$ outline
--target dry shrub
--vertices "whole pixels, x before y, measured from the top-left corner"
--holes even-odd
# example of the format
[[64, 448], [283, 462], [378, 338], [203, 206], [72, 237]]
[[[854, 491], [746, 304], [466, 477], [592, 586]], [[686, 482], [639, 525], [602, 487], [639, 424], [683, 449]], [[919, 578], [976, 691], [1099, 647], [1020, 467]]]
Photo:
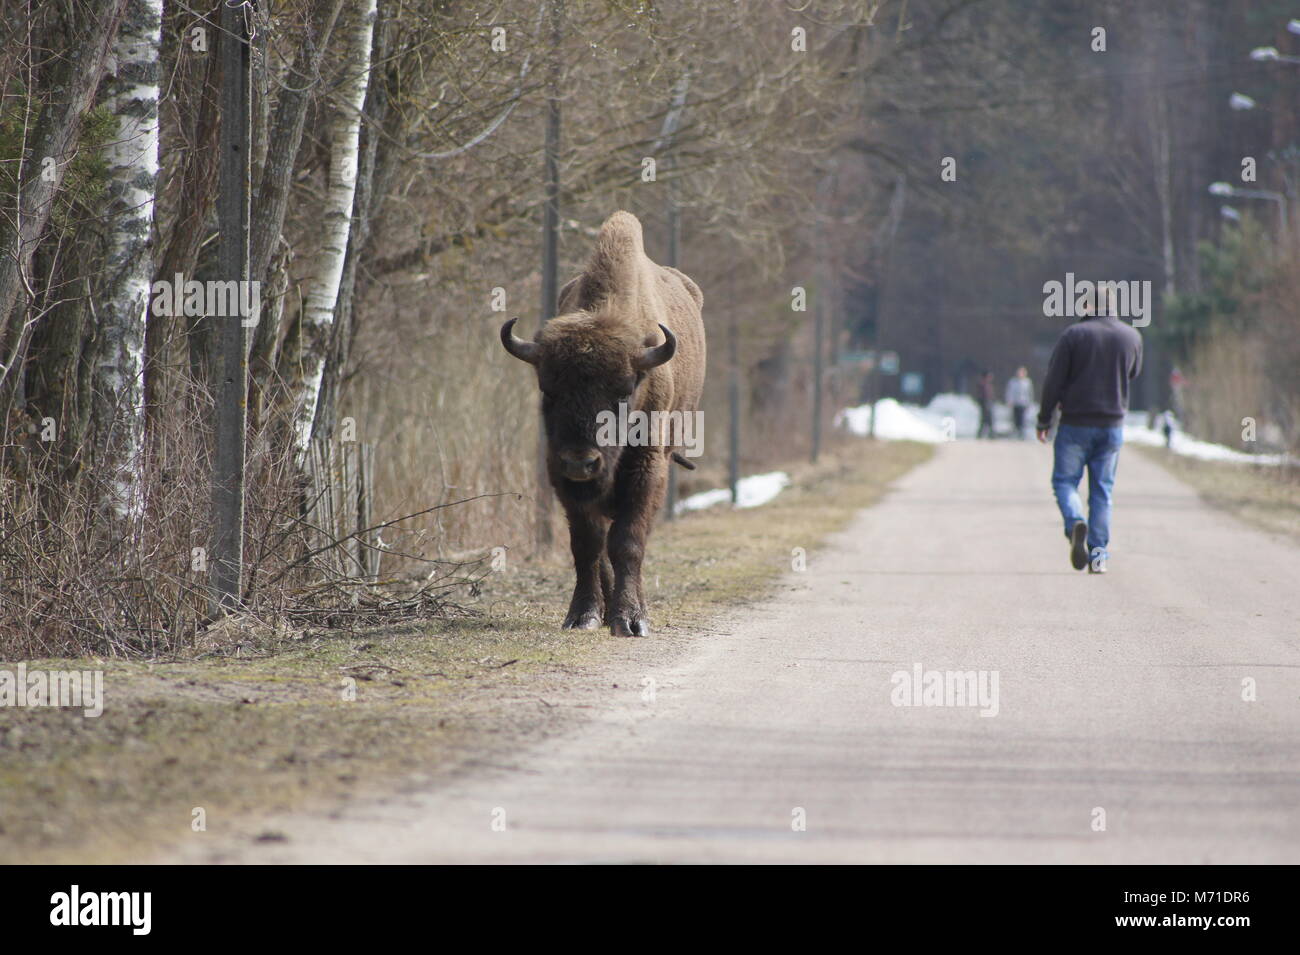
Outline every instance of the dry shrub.
[[1279, 269], [1261, 294], [1258, 339], [1262, 355], [1262, 373], [1267, 380], [1271, 401], [1268, 411], [1282, 431], [1282, 442], [1289, 451], [1300, 451], [1300, 228], [1293, 225], [1289, 236], [1281, 251]]
[[0, 485], [0, 647], [5, 657], [153, 654], [172, 650], [191, 638], [206, 609], [205, 574], [192, 571], [192, 549], [209, 539], [210, 500], [207, 485], [190, 477], [206, 472], [201, 422], [165, 422], [169, 457], [146, 468], [140, 490], [145, 504], [133, 515], [119, 516], [104, 511], [104, 477], [89, 461], [64, 480], [54, 478], [52, 462], [39, 462], [25, 472], [26, 481], [10, 480]]
[[[197, 399], [158, 423], [140, 485], [142, 505], [125, 517], [106, 511], [105, 474], [90, 462], [73, 462], [71, 469], [41, 455], [38, 445], [13, 450], [27, 462], [23, 480], [0, 481], [0, 658], [167, 655], [214, 643], [207, 631], [215, 616], [210, 591], [207, 547], [211, 537], [210, 432]], [[331, 557], [341, 542], [318, 531], [311, 502], [284, 443], [267, 438], [284, 430], [276, 421], [250, 439], [246, 475], [243, 613], [217, 628], [249, 634], [315, 627], [348, 629], [455, 612], [450, 597], [488, 571], [481, 561], [439, 561], [426, 554], [419, 536], [403, 533], [403, 514], [391, 514], [385, 542], [407, 576], [365, 580]]]
[[[344, 414], [356, 418], [358, 439], [375, 445], [376, 521], [458, 501], [469, 502], [409, 520], [384, 534], [385, 543], [405, 550], [419, 549], [444, 559], [486, 554], [501, 546], [514, 556], [533, 552], [539, 409], [534, 372], [501, 349], [499, 327], [510, 316], [521, 315], [529, 333], [535, 327], [536, 277], [486, 252], [473, 258], [448, 255], [423, 282], [390, 288], [369, 305], [375, 318], [366, 324], [357, 345], [361, 366], [344, 403]], [[502, 313], [489, 308], [489, 291], [498, 285], [510, 289], [509, 310]], [[396, 570], [399, 564], [386, 560], [385, 572]], [[437, 298], [426, 294], [429, 287], [441, 290]]]
[[[1300, 333], [1300, 236], [1280, 237], [1268, 253], [1276, 259], [1259, 288], [1246, 295], [1240, 313], [1221, 317], [1196, 344], [1189, 363], [1190, 383], [1184, 395], [1189, 427], [1201, 438], [1244, 450], [1300, 450]], [[1255, 442], [1243, 441], [1243, 417], [1255, 420], [1257, 435]]]
[[[1189, 364], [1190, 381], [1197, 386], [1187, 388], [1184, 397], [1186, 415], [1200, 438], [1239, 449], [1250, 450], [1253, 446], [1243, 441], [1243, 417], [1259, 418], [1266, 404], [1268, 384], [1263, 374], [1260, 345], [1257, 337], [1234, 328], [1221, 327], [1209, 332], [1198, 345]], [[1212, 387], [1206, 387], [1201, 383], [1212, 383]]]

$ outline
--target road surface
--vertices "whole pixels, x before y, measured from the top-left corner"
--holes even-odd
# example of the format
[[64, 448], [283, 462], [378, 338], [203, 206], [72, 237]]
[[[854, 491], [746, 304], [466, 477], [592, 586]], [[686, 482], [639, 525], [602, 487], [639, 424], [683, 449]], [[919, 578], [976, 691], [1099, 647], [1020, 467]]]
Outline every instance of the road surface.
[[[591, 713], [576, 729], [505, 759], [495, 759], [436, 787], [326, 816], [292, 816], [273, 822], [288, 841], [246, 846], [222, 859], [269, 862], [1000, 862], [1205, 863], [1300, 862], [1300, 548], [1204, 506], [1191, 490], [1130, 448], [1120, 461], [1109, 575], [1074, 572], [1047, 485], [1050, 451], [1031, 443], [1001, 442], [948, 444], [786, 579], [772, 597], [658, 658], [653, 638], [638, 641], [580, 701]], [[997, 705], [916, 706], [895, 705], [919, 671], [982, 672]]]

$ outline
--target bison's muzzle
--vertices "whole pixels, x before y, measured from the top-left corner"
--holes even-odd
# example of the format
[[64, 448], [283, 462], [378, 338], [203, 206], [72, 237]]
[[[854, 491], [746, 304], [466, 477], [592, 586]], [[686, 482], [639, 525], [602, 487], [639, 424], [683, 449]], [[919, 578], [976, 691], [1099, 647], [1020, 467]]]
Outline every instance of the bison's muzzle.
[[595, 480], [599, 478], [603, 469], [604, 459], [598, 450], [593, 449], [585, 451], [559, 451], [557, 456], [562, 474], [567, 480], [575, 482], [583, 482]]

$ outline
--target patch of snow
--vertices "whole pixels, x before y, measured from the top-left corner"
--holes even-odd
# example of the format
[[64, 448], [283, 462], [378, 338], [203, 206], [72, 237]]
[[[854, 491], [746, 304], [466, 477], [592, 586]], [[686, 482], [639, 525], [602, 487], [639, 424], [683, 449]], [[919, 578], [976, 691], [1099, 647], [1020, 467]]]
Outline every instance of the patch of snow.
[[978, 432], [980, 417], [979, 405], [971, 396], [957, 393], [942, 393], [934, 396], [928, 405], [918, 411], [923, 417], [941, 429], [945, 428], [944, 419], [952, 419], [955, 424], [955, 438], [975, 438]]
[[[939, 443], [947, 440], [942, 422], [932, 423], [921, 409], [913, 405], [903, 405], [893, 399], [885, 398], [875, 403], [875, 436], [883, 440], [910, 440], [931, 443]], [[853, 434], [866, 437], [871, 431], [872, 405], [869, 404], [841, 410], [836, 416], [835, 425], [846, 429]]]
[[[977, 435], [980, 416], [978, 404], [970, 396], [950, 393], [935, 396], [926, 407], [903, 403], [887, 398], [876, 402], [875, 437], [885, 440], [911, 440], [934, 443], [957, 439], [973, 439]], [[836, 414], [835, 427], [843, 427], [851, 433], [864, 436], [870, 432], [871, 404], [845, 409]], [[1006, 437], [1013, 436], [1014, 430], [1012, 410], [1007, 406], [995, 401], [993, 408], [994, 434]], [[1027, 427], [1032, 426], [1033, 417], [1037, 412], [1037, 406], [1031, 406], [1027, 413]]]
[[[737, 482], [737, 508], [749, 508], [761, 506], [773, 499], [791, 482], [787, 472], [777, 471], [742, 478]], [[674, 512], [680, 513], [705, 509], [731, 501], [730, 489], [722, 488], [702, 492], [692, 495], [678, 502]]]
[[[1287, 456], [1281, 454], [1252, 454], [1193, 438], [1176, 429], [1173, 433], [1170, 448], [1173, 453], [1202, 460], [1236, 463], [1245, 463], [1269, 466], [1280, 466]], [[1144, 424], [1146, 416], [1143, 412], [1140, 416], [1142, 424], [1135, 423], [1136, 415], [1130, 414], [1124, 426], [1124, 442], [1161, 447], [1165, 446], [1165, 437], [1162, 430], [1149, 428]]]

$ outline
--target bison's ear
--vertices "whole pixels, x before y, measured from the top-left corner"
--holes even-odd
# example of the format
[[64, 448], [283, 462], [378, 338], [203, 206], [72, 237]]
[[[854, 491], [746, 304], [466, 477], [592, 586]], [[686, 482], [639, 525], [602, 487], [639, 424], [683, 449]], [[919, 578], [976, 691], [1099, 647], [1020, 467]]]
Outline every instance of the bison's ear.
[[[661, 323], [659, 327], [665, 336], [665, 340], [663, 344], [646, 348], [634, 363], [637, 370], [645, 371], [663, 364], [670, 360], [675, 353], [676, 345], [676, 339], [673, 333]], [[649, 335], [644, 343], [649, 347], [655, 339], [655, 335]]]
[[512, 318], [503, 325], [500, 332], [501, 341], [507, 352], [519, 359], [531, 364], [537, 364], [540, 348], [535, 342], [525, 341], [513, 335], [513, 327], [518, 320], [517, 318]]

